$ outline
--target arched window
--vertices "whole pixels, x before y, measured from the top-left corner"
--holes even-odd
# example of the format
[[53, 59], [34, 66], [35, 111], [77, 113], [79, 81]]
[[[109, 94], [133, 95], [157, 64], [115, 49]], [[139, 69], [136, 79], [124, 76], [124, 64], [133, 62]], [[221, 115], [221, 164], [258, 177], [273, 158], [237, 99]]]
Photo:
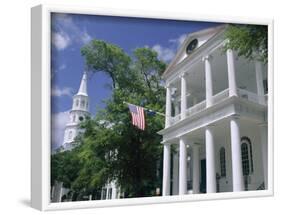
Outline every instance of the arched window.
[[243, 175], [246, 176], [252, 174], [254, 170], [253, 166], [253, 162], [252, 145], [250, 139], [247, 137], [242, 137], [241, 140], [241, 153], [242, 161]]
[[73, 120], [71, 121], [75, 122], [76, 118], [76, 115], [73, 115]]
[[70, 131], [69, 130], [68, 138], [71, 139], [72, 137], [72, 133], [74, 132]]
[[80, 106], [79, 105], [79, 100], [77, 98], [76, 103], [76, 107]]
[[222, 147], [220, 149], [220, 163], [221, 177], [226, 177], [226, 162], [225, 149], [226, 148]]
[[85, 105], [85, 100], [82, 100], [81, 103], [81, 104], [82, 109]]

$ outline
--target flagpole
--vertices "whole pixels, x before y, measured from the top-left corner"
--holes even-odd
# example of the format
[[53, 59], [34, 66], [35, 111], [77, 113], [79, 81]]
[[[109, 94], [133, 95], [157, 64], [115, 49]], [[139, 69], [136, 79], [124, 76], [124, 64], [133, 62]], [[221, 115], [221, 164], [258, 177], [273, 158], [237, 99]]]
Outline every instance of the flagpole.
[[[159, 115], [164, 116], [166, 115], [160, 112], [154, 111], [144, 107], [141, 107], [145, 110], [152, 111]], [[123, 101], [123, 104], [131, 105], [135, 105], [124, 101]]]

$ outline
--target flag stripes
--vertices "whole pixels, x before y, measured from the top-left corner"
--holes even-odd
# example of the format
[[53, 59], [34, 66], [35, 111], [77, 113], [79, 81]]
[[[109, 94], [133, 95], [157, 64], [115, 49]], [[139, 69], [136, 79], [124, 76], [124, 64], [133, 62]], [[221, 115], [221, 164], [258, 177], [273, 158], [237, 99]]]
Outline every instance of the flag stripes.
[[132, 118], [132, 124], [139, 128], [139, 129], [144, 130], [145, 130], [145, 123], [144, 108], [142, 107], [130, 104], [128, 104], [129, 108]]

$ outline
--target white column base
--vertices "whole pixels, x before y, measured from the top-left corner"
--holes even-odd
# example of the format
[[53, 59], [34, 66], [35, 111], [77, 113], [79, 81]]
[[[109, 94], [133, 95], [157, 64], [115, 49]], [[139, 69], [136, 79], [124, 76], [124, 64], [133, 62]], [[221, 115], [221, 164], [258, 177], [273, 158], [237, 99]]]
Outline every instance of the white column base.
[[244, 191], [244, 186], [243, 173], [242, 166], [241, 149], [239, 121], [238, 122], [239, 119], [235, 117], [232, 117], [230, 121], [231, 137], [231, 144], [232, 164], [232, 168], [233, 188], [233, 192], [242, 191]]
[[261, 142], [262, 156], [263, 165], [264, 181], [265, 188], [267, 191], [268, 187], [268, 133], [267, 128], [268, 130], [267, 123], [264, 123], [260, 125]]
[[187, 190], [187, 156], [186, 150], [187, 152], [186, 145], [186, 138], [185, 140], [182, 136], [180, 139], [179, 146], [179, 195], [183, 195], [186, 194]]
[[170, 144], [166, 144], [168, 143], [164, 144], [163, 159], [163, 176], [162, 191], [162, 195], [165, 196], [170, 195], [170, 157], [171, 151], [170, 146], [171, 148]]
[[173, 155], [173, 179], [172, 194], [174, 195], [178, 195], [179, 193], [179, 153], [177, 148], [176, 151]]
[[193, 186], [192, 184], [193, 190], [193, 194], [199, 193], [200, 188], [199, 183], [199, 179], [200, 181], [199, 176], [200, 165], [199, 150], [199, 145], [195, 144], [194, 143], [192, 148], [193, 150], [193, 180], [192, 178]]
[[214, 135], [211, 126], [207, 126], [205, 133], [206, 137], [205, 143], [206, 141], [206, 179], [207, 193], [215, 193], [216, 191], [216, 179], [215, 160], [215, 154]]

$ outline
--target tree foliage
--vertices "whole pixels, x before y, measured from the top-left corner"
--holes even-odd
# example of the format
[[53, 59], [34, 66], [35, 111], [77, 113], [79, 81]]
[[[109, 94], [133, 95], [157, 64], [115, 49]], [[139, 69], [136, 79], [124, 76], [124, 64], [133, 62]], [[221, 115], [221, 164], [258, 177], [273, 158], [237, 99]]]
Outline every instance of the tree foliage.
[[[163, 116], [156, 115], [152, 116], [146, 115], [146, 130], [142, 131], [132, 125], [129, 110], [127, 105], [122, 102], [126, 101], [137, 105], [141, 105], [153, 110], [164, 112], [164, 87], [162, 86], [161, 75], [164, 70], [166, 65], [157, 58], [157, 53], [151, 49], [145, 48], [138, 48], [133, 52], [133, 56], [129, 57], [123, 50], [116, 46], [99, 40], [94, 40], [82, 48], [82, 54], [85, 58], [88, 66], [93, 72], [102, 71], [111, 77], [113, 85], [112, 97], [106, 101], [106, 108], [98, 112], [95, 118], [87, 120], [80, 126], [86, 130], [80, 141], [80, 145], [74, 150], [70, 152], [63, 152], [66, 154], [73, 154], [74, 158], [73, 161], [68, 160], [65, 165], [71, 165], [76, 161], [78, 165], [75, 173], [64, 178], [54, 174], [58, 179], [69, 182], [72, 189], [78, 192], [100, 188], [110, 181], [115, 181], [121, 188], [124, 193], [125, 197], [138, 197], [155, 195], [156, 188], [161, 186], [161, 166], [162, 147], [160, 143], [162, 137], [156, 133], [163, 128], [164, 121]], [[59, 172], [63, 172], [61, 166], [57, 165]], [[52, 162], [58, 164], [55, 155]]]
[[263, 63], [267, 63], [268, 55], [268, 30], [267, 26], [261, 25], [244, 25], [233, 24], [229, 25], [225, 34], [225, 36], [228, 40], [228, 43], [226, 45], [226, 49], [230, 48], [237, 51], [239, 56], [243, 56], [249, 59], [251, 59], [255, 57], [256, 59], [263, 62]]
[[117, 84], [121, 84], [120, 88], [127, 84], [126, 81], [129, 81], [126, 76], [129, 69], [130, 62], [130, 58], [122, 49], [115, 45], [107, 43], [104, 41], [98, 40], [94, 40], [82, 48], [81, 53], [85, 57], [86, 63], [93, 72], [102, 71], [109, 75], [112, 80], [113, 88], [115, 88]]

